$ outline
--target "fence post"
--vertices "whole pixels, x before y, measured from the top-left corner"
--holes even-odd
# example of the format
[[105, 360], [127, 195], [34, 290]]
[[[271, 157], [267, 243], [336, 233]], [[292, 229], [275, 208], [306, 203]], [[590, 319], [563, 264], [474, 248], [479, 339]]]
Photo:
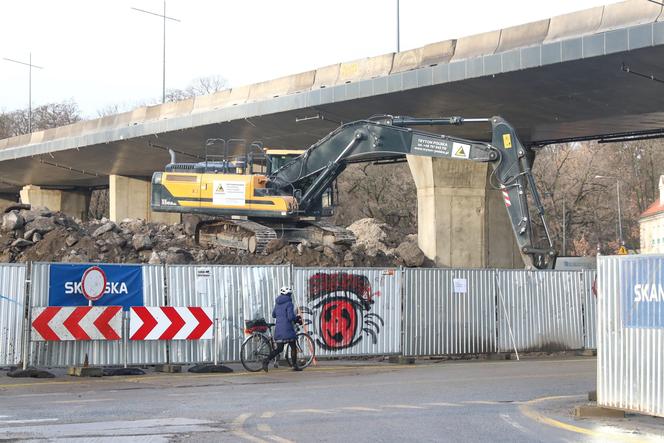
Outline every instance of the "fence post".
[[30, 352], [31, 324], [31, 301], [30, 292], [32, 285], [32, 264], [30, 261], [27, 265], [26, 270], [24, 292], [24, 325], [22, 333], [22, 369], [26, 370], [28, 366], [28, 362], [31, 357]]
[[[498, 272], [496, 269], [495, 273], [496, 287], [503, 309], [505, 315], [505, 319], [507, 323], [509, 333], [516, 355], [517, 361], [520, 360], [517, 347], [515, 341], [508, 314], [506, 308], [504, 298], [500, 289], [500, 283], [498, 277]], [[498, 324], [498, 329], [500, 326], [500, 321]]]

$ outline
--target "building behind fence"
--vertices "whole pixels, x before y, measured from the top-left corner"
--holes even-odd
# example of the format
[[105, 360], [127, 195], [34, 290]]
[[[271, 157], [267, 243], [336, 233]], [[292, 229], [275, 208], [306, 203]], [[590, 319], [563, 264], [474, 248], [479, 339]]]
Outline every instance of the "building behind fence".
[[[214, 309], [214, 340], [128, 341], [129, 315], [123, 312], [123, 339], [115, 341], [85, 341], [55, 342], [30, 340], [31, 308], [48, 306], [50, 262], [28, 265], [0, 265], [0, 365], [16, 365], [26, 354], [26, 363], [42, 366], [66, 366], [82, 364], [86, 354], [91, 365], [184, 364], [239, 361], [245, 320], [263, 317], [269, 320], [275, 298], [281, 285], [293, 285], [295, 302], [305, 320], [305, 328], [315, 339], [319, 357], [399, 355], [412, 356], [439, 356], [521, 351], [571, 350], [595, 347], [595, 297], [592, 292], [593, 271], [542, 271], [470, 269], [330, 268], [299, 268], [288, 266], [255, 266], [141, 265], [143, 299], [145, 307], [172, 306], [206, 306]], [[29, 294], [26, 293], [26, 277], [30, 275]]]

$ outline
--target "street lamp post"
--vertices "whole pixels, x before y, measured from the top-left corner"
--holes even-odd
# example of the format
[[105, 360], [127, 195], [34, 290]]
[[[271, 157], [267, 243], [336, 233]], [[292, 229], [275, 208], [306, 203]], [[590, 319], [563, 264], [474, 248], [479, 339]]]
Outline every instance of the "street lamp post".
[[400, 7], [399, 0], [397, 0], [396, 3], [396, 10], [397, 8], [396, 15], [396, 27], [397, 47], [397, 52], [400, 52]]
[[7, 61], [23, 65], [28, 66], [29, 70], [29, 98], [28, 103], [29, 101], [28, 112], [28, 133], [32, 133], [32, 112], [31, 107], [32, 103], [31, 96], [31, 80], [32, 68], [43, 69], [43, 67], [37, 66], [32, 64], [31, 59], [31, 51], [29, 54], [29, 58], [28, 63], [8, 58], [2, 58]]
[[622, 229], [621, 205], [620, 192], [620, 179], [616, 177], [610, 176], [596, 175], [595, 178], [602, 179], [611, 179], [616, 180], [617, 205], [618, 227], [619, 240], [620, 246], [624, 246], [623, 234]]
[[144, 13], [163, 18], [163, 46], [162, 87], [162, 103], [165, 103], [165, 85], [166, 63], [166, 20], [172, 20], [180, 23], [180, 20], [166, 15], [166, 1], [164, 0], [163, 5], [163, 14], [161, 14], [133, 7], [131, 9]]

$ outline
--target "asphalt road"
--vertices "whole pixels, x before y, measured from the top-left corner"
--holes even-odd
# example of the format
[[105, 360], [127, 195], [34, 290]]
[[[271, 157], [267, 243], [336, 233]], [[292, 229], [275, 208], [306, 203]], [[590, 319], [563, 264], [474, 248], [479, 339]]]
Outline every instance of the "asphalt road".
[[[167, 441], [301, 441], [359, 442], [424, 441], [575, 441], [603, 440], [616, 435], [629, 441], [640, 430], [627, 420], [615, 422], [575, 420], [567, 414], [573, 405], [583, 403], [588, 391], [595, 388], [595, 358], [575, 358], [564, 360], [433, 362], [426, 361], [411, 365], [328, 363], [297, 373], [284, 369], [271, 370], [268, 374], [251, 374], [238, 369], [234, 374], [150, 374], [142, 376], [83, 379], [64, 376], [49, 380], [11, 379], [0, 373], [0, 440], [40, 439], [70, 441], [156, 442]], [[645, 426], [640, 436], [653, 438], [664, 425], [655, 420]]]

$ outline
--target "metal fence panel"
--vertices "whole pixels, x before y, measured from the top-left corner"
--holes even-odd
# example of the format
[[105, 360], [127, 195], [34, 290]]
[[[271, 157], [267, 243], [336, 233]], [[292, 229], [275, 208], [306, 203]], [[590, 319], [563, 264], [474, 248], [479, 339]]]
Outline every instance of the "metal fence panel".
[[[263, 317], [270, 321], [273, 304], [280, 287], [291, 284], [290, 266], [201, 266], [182, 265], [168, 267], [169, 297], [169, 304], [173, 306], [215, 306], [218, 343], [216, 347], [218, 361], [228, 362], [240, 360], [241, 345], [244, 339], [244, 320]], [[215, 344], [210, 339], [200, 341], [170, 341], [171, 362], [180, 364], [210, 362], [214, 360]]]
[[[404, 330], [403, 345], [404, 355], [413, 356], [466, 354], [496, 352], [495, 289], [494, 270], [414, 269], [405, 269], [405, 291], [403, 303]], [[455, 280], [458, 285], [455, 292]]]
[[23, 335], [25, 304], [26, 300], [25, 295], [25, 289], [27, 266], [22, 264], [2, 264], [0, 267], [0, 366], [14, 365], [20, 362], [22, 357], [22, 339]]
[[317, 356], [355, 356], [382, 355], [399, 353], [401, 349], [401, 277], [399, 269], [365, 268], [294, 268], [294, 281], [295, 303], [301, 307], [306, 327], [313, 337], [317, 345]]
[[546, 351], [580, 349], [584, 345], [582, 317], [582, 289], [579, 271], [545, 271], [501, 270], [496, 272], [498, 295], [497, 303], [498, 327], [498, 350], [506, 352], [516, 349], [520, 351]]
[[593, 291], [593, 285], [597, 276], [597, 270], [582, 270], [583, 291], [584, 335], [584, 349], [597, 349], [596, 333], [597, 325], [597, 299], [596, 295]]
[[598, 405], [628, 410], [664, 417], [664, 382], [662, 376], [664, 365], [664, 293], [664, 255], [646, 255], [642, 256], [601, 256], [598, 261], [597, 298], [597, 343], [598, 347], [597, 390]]
[[[166, 343], [157, 341], [127, 341], [128, 331], [128, 323], [125, 314], [124, 339], [117, 341], [101, 341], [31, 342], [29, 346], [30, 352], [30, 363], [39, 366], [71, 366], [84, 364], [86, 354], [89, 364], [94, 366], [109, 365], [122, 365], [126, 360], [127, 364], [155, 364], [166, 363]], [[164, 270], [162, 266], [154, 265], [142, 265], [144, 302], [145, 306], [164, 306]], [[31, 294], [30, 303], [31, 307], [48, 306], [49, 282], [50, 263], [33, 263], [31, 271]], [[115, 266], [109, 264], [103, 266]], [[125, 358], [125, 348], [127, 352]]]

